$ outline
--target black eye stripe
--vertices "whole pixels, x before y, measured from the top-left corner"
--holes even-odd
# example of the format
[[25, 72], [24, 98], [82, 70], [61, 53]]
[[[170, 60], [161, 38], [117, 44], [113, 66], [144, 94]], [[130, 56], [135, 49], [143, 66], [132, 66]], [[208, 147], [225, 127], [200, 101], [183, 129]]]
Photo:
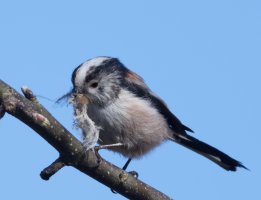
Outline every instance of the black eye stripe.
[[100, 74], [101, 70], [98, 68], [100, 67], [96, 68], [90, 72], [88, 72], [88, 74], [85, 79], [86, 84], [87, 83], [90, 82], [90, 81], [98, 78]]
[[113, 72], [117, 72], [122, 75], [123, 78], [128, 71], [130, 71], [117, 60], [119, 59], [112, 59], [110, 60], [104, 61], [100, 66], [94, 67], [89, 68], [92, 69], [90, 73], [90, 69], [88, 73], [88, 74], [85, 79], [86, 84], [87, 83], [91, 81], [91, 80], [98, 79], [101, 75], [105, 75], [109, 74]]

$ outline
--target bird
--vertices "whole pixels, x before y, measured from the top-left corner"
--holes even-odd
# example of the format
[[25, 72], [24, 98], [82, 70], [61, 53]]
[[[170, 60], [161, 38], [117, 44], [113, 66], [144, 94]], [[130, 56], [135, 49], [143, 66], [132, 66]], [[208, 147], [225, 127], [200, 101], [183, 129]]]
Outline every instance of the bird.
[[226, 170], [231, 171], [236, 171], [238, 167], [247, 169], [242, 163], [210, 145], [193, 137], [188, 133], [193, 133], [192, 129], [185, 125], [171, 112], [166, 103], [149, 88], [141, 76], [127, 68], [118, 58], [107, 56], [98, 56], [90, 59], [76, 67], [72, 74], [71, 81], [73, 86], [71, 90], [59, 99], [71, 97], [74, 99], [76, 95], [81, 95], [88, 99], [88, 107], [85, 112], [88, 116], [99, 128], [99, 137], [97, 141], [100, 146], [106, 146], [110, 150], [118, 153], [129, 159], [123, 168], [125, 170], [132, 159], [140, 158], [161, 144], [167, 141], [171, 141], [181, 145], [207, 158]]

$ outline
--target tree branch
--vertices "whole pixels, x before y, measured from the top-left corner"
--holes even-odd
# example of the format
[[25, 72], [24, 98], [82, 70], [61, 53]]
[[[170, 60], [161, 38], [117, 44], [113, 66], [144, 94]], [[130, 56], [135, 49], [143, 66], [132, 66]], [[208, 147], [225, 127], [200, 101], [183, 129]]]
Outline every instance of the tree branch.
[[81, 142], [78, 140], [55, 119], [37, 100], [31, 91], [25, 87], [22, 88], [25, 98], [12, 88], [2, 81], [0, 79], [0, 119], [4, 114], [6, 112], [22, 121], [34, 130], [60, 153], [60, 157], [48, 167], [41, 172], [41, 177], [45, 180], [47, 180], [64, 166], [71, 166], [79, 170], [85, 174], [93, 178], [122, 195], [130, 199], [154, 200], [169, 200], [169, 197], [137, 179], [128, 173], [108, 162], [103, 159], [99, 162], [94, 152], [90, 150], [86, 152]]
[[47, 180], [46, 181], [50, 179], [52, 175], [53, 176], [56, 173], [66, 165], [62, 160], [60, 157], [58, 159], [54, 161], [51, 165], [46, 168], [40, 173], [40, 176], [43, 180]]

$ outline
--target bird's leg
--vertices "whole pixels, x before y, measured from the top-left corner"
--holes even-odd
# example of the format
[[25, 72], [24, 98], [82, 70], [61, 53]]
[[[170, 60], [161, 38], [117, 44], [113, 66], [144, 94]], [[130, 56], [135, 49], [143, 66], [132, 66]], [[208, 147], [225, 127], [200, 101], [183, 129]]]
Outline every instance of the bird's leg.
[[[98, 160], [98, 165], [101, 161], [101, 157], [99, 153], [98, 152], [99, 150], [104, 149], [109, 149], [111, 148], [124, 146], [124, 144], [122, 143], [114, 143], [116, 144], [103, 145], [97, 146], [94, 148], [96, 156], [97, 156]], [[126, 171], [127, 168], [132, 160], [133, 159], [129, 158], [123, 167], [122, 170]], [[138, 173], [135, 171], [130, 171], [129, 173], [135, 177], [138, 178]]]
[[[114, 144], [104, 145], [96, 146], [94, 149], [96, 155], [98, 159], [98, 165], [99, 165], [101, 161], [101, 157], [99, 153], [98, 152], [99, 150], [104, 149], [109, 149], [111, 148], [124, 146], [124, 144], [122, 143], [116, 143]], [[122, 170], [126, 171], [126, 170], [130, 163], [132, 159], [130, 158], [129, 158], [123, 167]], [[129, 172], [129, 173], [136, 178], [138, 177], [138, 173], [134, 171], [133, 171]], [[112, 189], [111, 188], [112, 193], [116, 194], [116, 192]]]
[[115, 147], [120, 147], [125, 145], [122, 143], [114, 143], [116, 144], [103, 145], [97, 146], [95, 147], [96, 151], [98, 151], [102, 149], [109, 149]]
[[126, 171], [127, 168], [132, 160], [133, 159], [129, 158], [123, 167], [122, 170]]
[[99, 150], [104, 149], [109, 149], [111, 148], [124, 146], [124, 144], [122, 143], [117, 143], [113, 144], [105, 145], [96, 146], [94, 149], [96, 156], [98, 159], [98, 165], [101, 161], [101, 157], [99, 153], [98, 152]]
[[[132, 158], [129, 158], [125, 164], [122, 168], [122, 170], [126, 171], [127, 168], [132, 160]], [[138, 177], [138, 173], [134, 171], [130, 171], [132, 172], [127, 172], [129, 173], [133, 176], [137, 178]], [[117, 194], [117, 192], [116, 192], [112, 189], [111, 188], [111, 192], [115, 194]]]
[[[127, 168], [132, 160], [133, 159], [129, 158], [123, 167], [122, 170], [126, 171]], [[129, 171], [131, 172], [127, 172], [129, 173], [136, 178], [138, 178], [139, 175], [138, 174], [136, 171]]]

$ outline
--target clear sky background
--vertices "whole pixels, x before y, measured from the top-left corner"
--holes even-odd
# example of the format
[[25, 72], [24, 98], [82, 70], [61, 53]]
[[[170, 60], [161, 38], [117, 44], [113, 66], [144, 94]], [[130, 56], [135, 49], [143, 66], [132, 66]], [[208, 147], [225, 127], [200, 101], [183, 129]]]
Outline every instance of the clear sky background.
[[[77, 1], [59, 0], [32, 1], [27, 0], [19, 1], [0, 1], [0, 78], [18, 90], [23, 85], [27, 85], [37, 94], [55, 100], [71, 88], [70, 80], [73, 69], [87, 59], [101, 55], [117, 57], [128, 67], [143, 76], [152, 90], [164, 99], [171, 109], [184, 123], [195, 131], [194, 136], [216, 147], [244, 163], [251, 171], [240, 169], [235, 173], [226, 171], [199, 155], [172, 142], [166, 143], [143, 158], [131, 163], [129, 170], [137, 170], [142, 180], [177, 200], [199, 199], [203, 200], [248, 199], [260, 199], [261, 171], [260, 119], [261, 107], [261, 2], [257, 0], [229, 0], [209, 1], [205, 0], [163, 1], [147, 1], [137, 0], [127, 1], [115, 0]], [[41, 200], [52, 199], [125, 199], [121, 196], [113, 194], [108, 188], [70, 167], [64, 168], [47, 183], [39, 178], [39, 172], [57, 158], [58, 154], [50, 145], [22, 123], [7, 114], [0, 122], [1, 143], [0, 148], [1, 161], [0, 166], [0, 199], [37, 199]], [[65, 105], [59, 105], [39, 97], [42, 104], [47, 107], [56, 118], [75, 135], [79, 138], [80, 132], [72, 127], [72, 108]], [[114, 153], [103, 151], [102, 156], [118, 166], [122, 167], [126, 159]]]

